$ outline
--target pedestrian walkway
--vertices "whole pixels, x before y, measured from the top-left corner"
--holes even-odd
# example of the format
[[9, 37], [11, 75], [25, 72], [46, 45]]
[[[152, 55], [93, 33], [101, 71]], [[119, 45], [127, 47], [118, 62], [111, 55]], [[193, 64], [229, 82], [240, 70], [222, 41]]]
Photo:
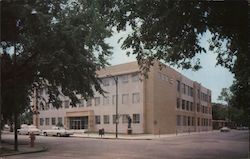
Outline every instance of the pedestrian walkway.
[[202, 132], [192, 132], [188, 133], [170, 134], [154, 134], [156, 135], [150, 134], [134, 134], [130, 135], [124, 134], [118, 134], [118, 135], [117, 139], [115, 134], [108, 134], [102, 135], [102, 136], [97, 133], [86, 133], [88, 132], [82, 133], [73, 133], [75, 134], [71, 136], [74, 137], [90, 138], [99, 139], [115, 139], [132, 140], [152, 140], [162, 138], [175, 137], [179, 136], [192, 135], [198, 134], [209, 133], [216, 132], [214, 131], [206, 131]]

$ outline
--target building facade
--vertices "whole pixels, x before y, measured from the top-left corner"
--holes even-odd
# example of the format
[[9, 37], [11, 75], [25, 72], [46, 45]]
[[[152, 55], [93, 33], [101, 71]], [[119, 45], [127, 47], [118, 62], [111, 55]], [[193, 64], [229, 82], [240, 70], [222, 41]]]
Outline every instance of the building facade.
[[79, 96], [81, 102], [75, 107], [70, 106], [70, 98], [62, 96], [62, 108], [57, 109], [47, 103], [48, 99], [46, 92], [46, 88], [38, 91], [43, 98], [41, 99], [33, 99], [33, 104], [38, 107], [39, 114], [34, 115], [34, 124], [41, 129], [46, 129], [51, 127], [60, 123], [65, 127], [71, 129], [88, 129], [88, 131], [97, 131], [102, 128], [107, 132], [115, 132], [116, 115], [116, 86], [114, 77], [118, 78], [118, 133], [126, 133], [128, 126], [128, 116], [133, 120], [131, 125], [133, 133], [148, 133], [153, 134], [164, 133], [176, 133], [198, 131], [205, 131], [212, 130], [212, 118], [211, 95], [211, 91], [200, 84], [187, 78], [175, 70], [165, 65], [158, 62], [152, 67], [148, 73], [148, 78], [145, 78], [140, 75], [140, 69], [136, 62], [135, 62], [108, 67], [97, 72], [98, 76], [102, 79], [102, 87], [107, 93], [103, 96], [96, 92], [94, 98], [88, 99], [83, 99]]

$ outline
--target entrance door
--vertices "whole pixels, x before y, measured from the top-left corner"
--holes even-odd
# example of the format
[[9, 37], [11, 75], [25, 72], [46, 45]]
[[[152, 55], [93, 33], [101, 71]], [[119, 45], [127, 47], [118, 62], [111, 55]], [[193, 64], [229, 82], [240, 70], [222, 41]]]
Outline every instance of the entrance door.
[[88, 129], [88, 116], [83, 116], [85, 117], [71, 117], [69, 118], [70, 122], [70, 129]]

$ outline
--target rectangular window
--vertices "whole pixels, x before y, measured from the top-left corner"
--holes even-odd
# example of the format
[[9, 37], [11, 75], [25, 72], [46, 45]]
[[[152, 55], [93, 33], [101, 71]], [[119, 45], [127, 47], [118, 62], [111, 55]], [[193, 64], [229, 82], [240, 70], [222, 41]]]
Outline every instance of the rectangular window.
[[89, 98], [87, 99], [86, 100], [86, 106], [88, 107], [92, 106], [92, 100], [93, 99]]
[[40, 118], [40, 125], [43, 126], [44, 124], [44, 119], [42, 118]]
[[182, 100], [182, 110], [185, 110], [185, 100]]
[[185, 94], [186, 94], [186, 88], [184, 83], [182, 83], [182, 93]]
[[133, 93], [132, 96], [132, 102], [133, 104], [138, 103], [140, 102], [140, 98], [139, 93]]
[[62, 117], [58, 117], [58, 118], [57, 121], [58, 119], [57, 125], [63, 125]]
[[193, 97], [193, 88], [191, 86], [190, 93], [191, 93], [190, 96]]
[[181, 117], [182, 116], [178, 115], [176, 117], [177, 126], [181, 126]]
[[176, 102], [177, 106], [177, 109], [180, 109], [180, 98], [177, 98], [177, 104]]
[[193, 102], [190, 102], [190, 111], [193, 111]]
[[104, 120], [104, 124], [109, 124], [109, 115], [105, 115], [103, 116]]
[[102, 82], [103, 86], [109, 86], [109, 78], [106, 78], [102, 79]]
[[197, 125], [200, 126], [200, 118], [197, 118]]
[[188, 118], [188, 126], [192, 125], [191, 124], [190, 116], [186, 117]]
[[96, 115], [95, 118], [95, 124], [101, 124], [101, 122], [100, 115]]
[[128, 123], [128, 114], [123, 114], [122, 117], [122, 123]]
[[186, 110], [189, 111], [189, 101], [186, 101]]
[[107, 97], [103, 97], [103, 105], [108, 105], [109, 103], [109, 96], [105, 96]]
[[197, 96], [199, 100], [200, 98], [200, 90], [198, 88], [197, 92]]
[[45, 118], [45, 125], [50, 125], [50, 118]]
[[139, 80], [139, 74], [138, 73], [134, 73], [130, 76], [132, 77], [132, 82], [138, 82]]
[[79, 107], [84, 107], [84, 99], [80, 99]]
[[94, 99], [95, 103], [95, 107], [96, 106], [100, 105], [100, 97], [95, 97]]
[[[115, 121], [120, 119], [116, 118], [116, 117], [115, 113], [112, 117], [113, 117], [113, 124], [115, 124], [115, 123], [117, 122]], [[118, 123], [119, 121], [117, 121]]]
[[122, 104], [128, 104], [128, 94], [122, 94]]
[[133, 123], [140, 123], [140, 114], [133, 114]]
[[194, 122], [195, 118], [193, 116], [192, 119], [192, 126], [194, 126], [195, 120]]
[[116, 103], [116, 95], [113, 95], [112, 98], [112, 104], [115, 105]]
[[121, 76], [121, 79], [122, 83], [128, 83], [128, 75], [125, 75]]
[[200, 112], [200, 106], [197, 102], [197, 112]]
[[177, 91], [180, 92], [180, 82], [181, 81], [177, 80]]
[[65, 100], [64, 103], [64, 108], [69, 108], [69, 100]]
[[183, 126], [187, 126], [186, 125], [187, 120], [186, 122], [186, 116], [183, 116]]
[[56, 118], [52, 117], [54, 118], [51, 118], [52, 125], [56, 125]]

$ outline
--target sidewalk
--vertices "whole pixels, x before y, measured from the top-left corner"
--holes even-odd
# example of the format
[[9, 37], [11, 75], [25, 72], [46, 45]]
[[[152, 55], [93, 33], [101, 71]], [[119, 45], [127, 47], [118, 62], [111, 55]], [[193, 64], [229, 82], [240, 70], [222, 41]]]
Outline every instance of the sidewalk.
[[0, 157], [7, 156], [22, 154], [33, 153], [47, 151], [47, 148], [38, 144], [37, 143], [34, 147], [30, 147], [30, 145], [28, 144], [19, 144], [18, 147], [18, 151], [14, 151], [14, 145], [11, 143], [4, 142], [1, 144], [0, 151]]
[[[176, 137], [190, 135], [200, 134], [216, 132], [217, 131], [206, 131], [202, 132], [193, 132], [187, 133], [169, 134], [154, 134], [156, 135], [150, 134], [134, 134], [130, 135], [124, 134], [118, 134], [118, 138], [117, 139], [126, 140], [151, 140], [165, 138], [172, 137]], [[73, 133], [75, 134], [71, 136], [74, 137], [88, 138], [99, 139], [116, 139], [116, 137], [115, 134], [106, 134], [102, 136], [101, 136], [97, 133]]]

